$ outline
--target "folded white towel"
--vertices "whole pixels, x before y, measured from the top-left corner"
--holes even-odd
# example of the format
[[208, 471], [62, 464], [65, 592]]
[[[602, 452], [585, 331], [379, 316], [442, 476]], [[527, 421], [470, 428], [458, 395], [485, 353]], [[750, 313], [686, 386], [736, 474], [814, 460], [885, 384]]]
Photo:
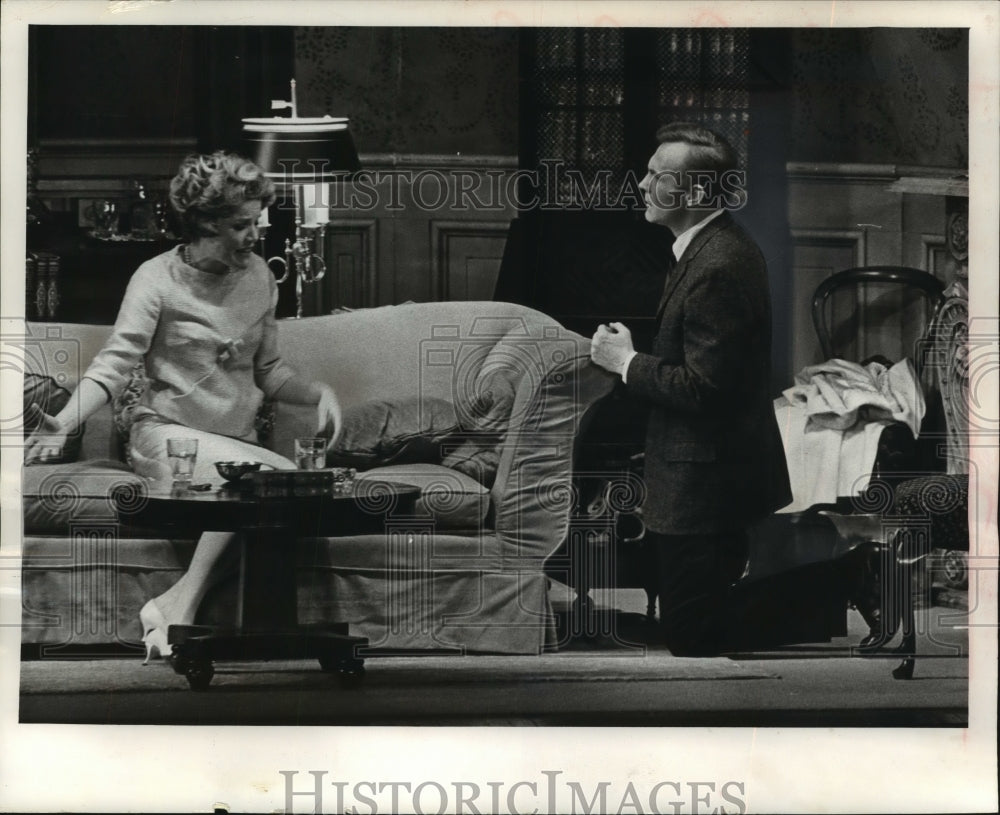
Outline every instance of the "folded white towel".
[[838, 497], [858, 494], [868, 486], [882, 429], [893, 421], [905, 422], [916, 437], [925, 412], [925, 402], [911, 361], [906, 359], [888, 368], [876, 362], [865, 366], [837, 359], [803, 369], [795, 378], [796, 384], [775, 401], [775, 409], [784, 445], [794, 501], [780, 512], [797, 512], [819, 503], [834, 503]]
[[924, 401], [912, 362], [906, 358], [889, 368], [874, 361], [865, 366], [839, 359], [833, 359], [821, 364], [807, 367], [795, 376], [795, 385], [782, 393], [791, 405], [801, 406], [814, 424], [844, 431], [862, 420], [890, 419], [906, 423], [916, 437], [925, 411]]

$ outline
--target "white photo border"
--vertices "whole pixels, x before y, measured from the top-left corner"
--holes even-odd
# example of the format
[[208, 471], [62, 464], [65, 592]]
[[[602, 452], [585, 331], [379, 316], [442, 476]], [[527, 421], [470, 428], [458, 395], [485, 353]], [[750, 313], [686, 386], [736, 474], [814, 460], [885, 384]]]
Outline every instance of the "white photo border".
[[[609, 780], [621, 790], [629, 781], [647, 788], [663, 780], [712, 781], [743, 780], [748, 812], [875, 811], [975, 812], [996, 810], [997, 597], [995, 572], [970, 618], [969, 721], [968, 729], [752, 728], [337, 728], [23, 725], [18, 723], [19, 572], [5, 564], [17, 554], [20, 531], [19, 455], [5, 447], [2, 466], [2, 532], [4, 564], [0, 574], [0, 811], [208, 811], [220, 804], [237, 813], [285, 810], [284, 770], [298, 770], [303, 788], [310, 770], [327, 771], [327, 779], [425, 782], [538, 780], [541, 770], [559, 770], [573, 780]], [[285, 25], [292, 19], [315, 25], [478, 25], [490, 26], [599, 25], [673, 26], [721, 25], [786, 27], [957, 26], [970, 28], [970, 319], [997, 335], [998, 189], [998, 88], [1000, 84], [1000, 8], [993, 2], [505, 2], [259, 2], [252, 0], [51, 3], [8, 0], [2, 3], [2, 150], [2, 319], [5, 326], [23, 314], [23, 203], [25, 196], [27, 27], [30, 23]], [[978, 505], [990, 509], [993, 518], [980, 518], [975, 532], [981, 554], [996, 558], [997, 444], [996, 440], [972, 451], [975, 467], [984, 475]], [[997, 370], [985, 390], [988, 415], [997, 417]], [[4, 397], [16, 397], [16, 385], [4, 373]]]

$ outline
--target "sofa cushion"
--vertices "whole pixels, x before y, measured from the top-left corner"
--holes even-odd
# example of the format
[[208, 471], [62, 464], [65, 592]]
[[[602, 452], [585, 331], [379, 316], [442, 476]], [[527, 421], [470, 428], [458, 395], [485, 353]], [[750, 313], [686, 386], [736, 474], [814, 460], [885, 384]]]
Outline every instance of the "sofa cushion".
[[451, 402], [437, 398], [414, 398], [394, 401], [374, 400], [346, 408], [343, 429], [335, 444], [327, 450], [327, 466], [343, 466], [364, 469], [392, 463], [412, 463], [416, 462], [439, 463], [442, 457], [441, 443], [458, 431], [458, 422]]
[[[23, 382], [23, 433], [25, 439], [37, 428], [40, 418], [31, 407], [35, 405], [46, 414], [53, 416], [63, 410], [69, 401], [71, 394], [67, 389], [62, 387], [50, 376], [25, 371]], [[81, 428], [78, 432], [72, 434], [68, 437], [61, 454], [57, 459], [47, 459], [47, 463], [53, 464], [77, 461], [79, 457], [85, 428]]]
[[500, 448], [505, 438], [515, 397], [515, 388], [511, 378], [502, 371], [497, 371], [479, 380], [476, 385], [476, 392], [469, 398], [460, 400], [461, 426], [467, 437], [452, 449], [446, 451], [442, 465], [459, 471], [489, 488], [495, 480], [500, 458]]
[[471, 438], [463, 441], [456, 447], [452, 449], [448, 449], [442, 461], [442, 466], [457, 471], [465, 476], [474, 480], [488, 489], [495, 481], [500, 455], [497, 444], [492, 444], [481, 438]]
[[109, 460], [90, 460], [65, 464], [43, 464], [24, 468], [22, 472], [22, 498], [25, 535], [69, 535], [72, 524], [102, 522], [115, 523], [116, 517], [111, 496], [112, 490], [123, 486], [136, 491], [145, 490], [145, 482], [120, 462]]
[[479, 530], [487, 523], [490, 501], [489, 491], [481, 483], [461, 473], [438, 464], [412, 463], [374, 468], [357, 475], [355, 491], [363, 491], [365, 482], [384, 480], [419, 487], [422, 492], [416, 506], [416, 514], [433, 517], [436, 529], [444, 530]]

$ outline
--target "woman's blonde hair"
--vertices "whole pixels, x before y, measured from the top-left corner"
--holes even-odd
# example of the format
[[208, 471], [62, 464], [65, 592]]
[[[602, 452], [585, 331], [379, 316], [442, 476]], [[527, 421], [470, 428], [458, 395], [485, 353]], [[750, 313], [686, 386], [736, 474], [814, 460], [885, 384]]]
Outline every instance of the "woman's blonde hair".
[[275, 201], [275, 185], [254, 162], [238, 155], [221, 151], [210, 154], [191, 155], [184, 159], [170, 185], [169, 196], [172, 207], [177, 215], [184, 238], [189, 239], [214, 235], [210, 222], [233, 215], [244, 202], [258, 200], [264, 208]]

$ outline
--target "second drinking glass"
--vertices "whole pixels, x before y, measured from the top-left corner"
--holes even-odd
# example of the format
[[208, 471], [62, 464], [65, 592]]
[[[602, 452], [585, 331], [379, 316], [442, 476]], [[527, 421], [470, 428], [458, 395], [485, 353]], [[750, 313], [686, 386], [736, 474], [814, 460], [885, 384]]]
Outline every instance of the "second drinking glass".
[[313, 470], [324, 469], [326, 462], [326, 449], [327, 439], [320, 437], [302, 437], [294, 439], [294, 447], [296, 466], [303, 470]]

